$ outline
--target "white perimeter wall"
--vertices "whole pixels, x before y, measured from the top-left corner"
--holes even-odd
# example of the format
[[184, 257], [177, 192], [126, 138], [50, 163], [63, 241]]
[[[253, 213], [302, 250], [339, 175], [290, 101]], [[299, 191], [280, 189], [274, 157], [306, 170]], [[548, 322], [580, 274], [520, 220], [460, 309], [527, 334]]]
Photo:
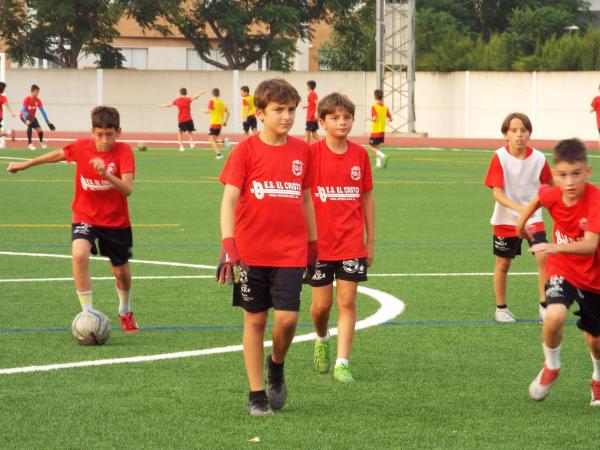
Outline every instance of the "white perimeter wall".
[[[306, 93], [305, 82], [309, 79], [316, 80], [319, 97], [336, 90], [347, 95], [356, 103], [356, 118], [353, 135], [368, 134], [370, 125], [365, 119], [369, 116], [376, 74], [359, 72], [300, 72], [282, 73], [250, 71], [244, 72], [200, 71], [71, 70], [6, 69], [6, 94], [14, 110], [18, 108], [33, 82], [41, 87], [40, 96], [51, 119], [61, 131], [81, 131], [89, 129], [89, 113], [96, 104], [101, 103], [117, 107], [122, 115], [122, 125], [125, 131], [146, 132], [171, 132], [176, 130], [176, 109], [158, 109], [158, 103], [167, 103], [178, 96], [178, 88], [186, 86], [190, 95], [202, 89], [208, 92], [193, 104], [192, 113], [197, 129], [204, 133], [208, 127], [208, 116], [201, 112], [210, 98], [210, 90], [214, 87], [221, 88], [221, 97], [233, 113], [225, 132], [241, 132], [238, 86], [248, 84], [252, 90], [262, 80], [274, 77], [283, 77], [296, 87], [304, 100]], [[515, 111], [525, 112], [533, 120], [534, 138], [557, 139], [574, 136], [591, 140], [598, 136], [594, 114], [589, 113], [590, 102], [598, 92], [600, 72], [546, 72], [524, 73], [500, 72], [461, 72], [447, 73], [417, 72], [415, 85], [416, 127], [418, 132], [427, 132], [430, 137], [452, 137], [497, 138], [500, 134], [499, 127], [506, 114]], [[299, 108], [293, 134], [303, 134], [305, 114], [302, 102]], [[11, 117], [6, 126], [20, 128]]]

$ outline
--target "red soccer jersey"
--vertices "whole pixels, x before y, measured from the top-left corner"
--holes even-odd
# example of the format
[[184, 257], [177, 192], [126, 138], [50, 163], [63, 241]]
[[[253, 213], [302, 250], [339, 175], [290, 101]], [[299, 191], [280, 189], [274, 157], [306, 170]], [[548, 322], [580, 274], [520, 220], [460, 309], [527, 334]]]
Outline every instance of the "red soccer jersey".
[[312, 188], [313, 200], [317, 222], [319, 251], [319, 260], [328, 261], [334, 261], [366, 257], [363, 199], [364, 194], [372, 191], [373, 187], [371, 168], [368, 155], [365, 149], [349, 141], [347, 151], [343, 154], [337, 154], [330, 150], [325, 141], [325, 139], [311, 144], [311, 158], [314, 169], [314, 180]]
[[135, 162], [131, 147], [125, 143], [117, 142], [110, 151], [104, 152], [96, 151], [94, 141], [90, 139], [82, 139], [70, 144], [63, 149], [67, 162], [76, 162], [75, 187], [75, 196], [72, 204], [73, 218], [73, 223], [83, 222], [95, 226], [114, 228], [126, 228], [130, 226], [130, 221], [126, 196], [120, 193], [101, 175], [89, 164], [90, 159], [99, 157], [103, 159], [108, 171], [119, 178], [126, 173], [135, 173]]
[[[581, 198], [573, 206], [566, 206], [562, 199], [562, 192], [559, 187], [541, 186], [538, 192], [540, 202], [547, 209], [554, 220], [553, 234], [555, 243], [565, 243], [583, 240], [585, 230], [600, 234], [600, 189], [590, 183], [586, 183], [585, 190]], [[548, 256], [546, 267], [548, 277], [555, 276], [561, 276], [579, 289], [600, 293], [600, 245], [592, 255], [563, 254], [559, 253]]]
[[303, 190], [310, 188], [313, 180], [309, 148], [305, 142], [288, 136], [286, 145], [272, 146], [262, 142], [258, 134], [250, 137], [237, 145], [227, 160], [219, 179], [224, 184], [233, 185], [241, 190], [236, 209], [235, 231], [234, 235], [241, 258], [249, 265], [275, 267], [305, 267], [307, 260], [307, 233], [303, 205]]
[[0, 119], [4, 118], [3, 117], [3, 105], [7, 103], [8, 101], [5, 95], [0, 94]]
[[308, 93], [307, 100], [307, 112], [306, 121], [317, 121], [318, 119], [316, 116], [317, 103], [318, 99], [317, 93], [314, 91], [312, 91]]
[[593, 107], [596, 113], [597, 125], [597, 127], [600, 131], [600, 96], [596, 96], [591, 103], [592, 109]]
[[[42, 101], [38, 98], [34, 98], [30, 96], [27, 96], [23, 101], [23, 105], [26, 109], [29, 116], [35, 117], [37, 110], [38, 109], [42, 107]], [[20, 115], [22, 116], [22, 110]]]
[[192, 120], [191, 111], [191, 106], [192, 98], [183, 96], [173, 100], [172, 104], [178, 108], [178, 123], [188, 122]]

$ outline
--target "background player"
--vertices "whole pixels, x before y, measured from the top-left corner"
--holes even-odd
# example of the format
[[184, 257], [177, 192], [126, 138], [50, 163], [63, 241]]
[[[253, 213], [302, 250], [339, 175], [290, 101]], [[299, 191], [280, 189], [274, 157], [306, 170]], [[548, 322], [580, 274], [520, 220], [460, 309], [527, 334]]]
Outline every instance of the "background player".
[[[493, 252], [496, 257], [493, 281], [496, 304], [495, 318], [496, 322], [513, 322], [517, 320], [507, 306], [506, 291], [508, 272], [512, 261], [516, 255], [520, 255], [522, 239], [518, 237], [515, 226], [519, 215], [535, 195], [541, 183], [552, 184], [552, 174], [543, 154], [527, 145], [532, 132], [531, 120], [523, 113], [510, 113], [504, 120], [501, 126], [501, 130], [507, 145], [496, 150], [488, 168], [484, 184], [492, 189], [495, 202], [494, 211], [490, 222], [493, 226]], [[538, 270], [539, 314], [540, 321], [543, 322], [546, 305], [544, 287], [547, 280], [545, 270], [545, 254], [536, 254]], [[541, 242], [548, 242], [542, 219], [542, 212], [539, 208], [527, 224], [532, 228], [533, 239], [528, 241], [530, 245]]]
[[349, 366], [349, 361], [356, 320], [356, 297], [358, 282], [367, 281], [367, 267], [372, 264], [374, 253], [375, 210], [372, 192], [373, 185], [369, 156], [364, 148], [346, 139], [353, 126], [355, 106], [348, 97], [337, 93], [326, 95], [318, 104], [319, 123], [326, 133], [325, 139], [311, 145], [311, 155], [315, 169], [315, 179], [313, 185], [313, 194], [319, 239], [319, 259], [315, 273], [310, 282], [312, 289], [311, 317], [317, 334], [314, 351], [314, 361], [316, 370], [321, 373], [328, 373], [330, 368], [328, 323], [333, 300], [333, 283], [336, 279], [336, 301], [338, 308], [338, 338], [337, 357], [333, 374], [335, 381], [352, 382], [354, 378]]
[[45, 149], [47, 146], [43, 140], [44, 134], [40, 125], [36, 117], [37, 110], [39, 110], [51, 131], [55, 131], [55, 126], [50, 122], [46, 113], [39, 95], [40, 87], [34, 84], [31, 87], [31, 95], [24, 99], [20, 115], [21, 120], [27, 125], [27, 131], [28, 147], [31, 151], [37, 149], [32, 142], [32, 130], [35, 129], [39, 139], [41, 147]]
[[[600, 95], [599, 95], [598, 95], [593, 98], [593, 99], [591, 103], [590, 110], [590, 112], [594, 112], [596, 113], [596, 117], [597, 129], [599, 135], [598, 140], [598, 146], [600, 150]], [[598, 89], [599, 93], [600, 94], [600, 85]]]
[[244, 136], [246, 139], [249, 135], [249, 131], [252, 130], [252, 134], [257, 134], [257, 126], [256, 111], [254, 101], [254, 96], [250, 94], [249, 86], [242, 86], [240, 92], [241, 90], [242, 104], [242, 112]]
[[600, 189], [587, 181], [591, 174], [591, 167], [588, 163], [586, 147], [577, 139], [567, 139], [558, 143], [553, 152], [553, 170], [556, 187], [540, 186], [538, 193], [524, 210], [517, 223], [517, 231], [522, 238], [532, 239], [526, 225], [527, 221], [541, 205], [547, 209], [554, 221], [554, 243], [540, 243], [531, 247], [530, 252], [548, 255], [547, 268], [549, 279], [546, 289], [547, 310], [543, 330], [544, 366], [529, 386], [529, 395], [535, 400], [544, 400], [559, 374], [561, 365], [560, 358], [563, 329], [569, 307], [576, 301], [579, 306], [577, 326], [581, 329], [591, 354], [593, 369], [591, 388], [591, 406], [600, 406], [600, 195]]
[[310, 144], [311, 138], [315, 140], [319, 140], [318, 131], [318, 121], [317, 110], [318, 96], [315, 90], [316, 88], [316, 83], [313, 79], [306, 82], [308, 94], [307, 95], [307, 104], [302, 107], [307, 110], [306, 118], [305, 141]]
[[191, 113], [191, 103], [202, 95], [205, 91], [199, 91], [194, 97], [187, 97], [187, 88], [180, 88], [180, 97], [177, 98], [170, 103], [158, 105], [163, 108], [177, 107], [178, 111], [178, 131], [179, 151], [184, 152], [183, 139], [183, 133], [187, 132], [189, 137], [189, 143], [190, 149], [194, 148], [194, 144], [193, 133], [195, 129]]
[[386, 168], [389, 160], [389, 156], [383, 153], [380, 149], [385, 139], [385, 132], [386, 122], [392, 122], [392, 117], [387, 107], [383, 102], [383, 91], [377, 88], [374, 92], [375, 103], [371, 109], [371, 115], [372, 127], [369, 142], [368, 149], [374, 153], [376, 157], [376, 168]]
[[119, 319], [123, 332], [134, 333], [140, 331], [130, 308], [131, 286], [131, 274], [128, 261], [131, 256], [132, 244], [132, 234], [127, 202], [127, 197], [132, 193], [135, 168], [134, 156], [130, 146], [116, 141], [121, 133], [119, 113], [115, 108], [102, 106], [94, 109], [91, 114], [93, 139], [80, 139], [62, 149], [53, 151], [24, 162], [8, 164], [7, 170], [13, 174], [41, 164], [65, 161], [76, 163], [75, 179], [76, 183], [74, 199], [72, 205], [73, 216], [72, 225], [72, 266], [77, 296], [84, 311], [93, 309], [91, 280], [88, 268], [90, 255], [99, 253], [109, 258], [119, 299]]
[[[213, 97], [209, 102], [207, 108], [203, 111], [210, 114], [209, 136], [208, 137], [215, 154], [215, 159], [223, 159], [223, 156], [220, 150], [218, 137], [221, 133], [222, 127], [226, 126], [229, 115], [228, 107], [219, 99], [220, 91], [217, 87], [212, 90]], [[224, 141], [225, 147], [229, 148], [228, 141]]]
[[14, 141], [14, 130], [3, 129], [3, 108], [5, 105], [8, 110], [14, 119], [16, 116], [10, 105], [7, 98], [4, 94], [7, 85], [4, 82], [0, 82], [0, 138], [10, 135]]
[[[222, 253], [218, 273], [218, 282], [224, 283], [233, 279], [232, 271], [239, 267], [239, 282], [234, 284], [233, 302], [244, 309], [243, 354], [250, 387], [248, 410], [250, 415], [266, 416], [283, 407], [288, 392], [284, 374], [284, 360], [295, 333], [299, 312], [303, 275], [306, 269], [308, 280], [314, 271], [318, 249], [313, 203], [311, 197], [312, 174], [308, 144], [287, 135], [293, 124], [300, 97], [294, 87], [281, 78], [261, 82], [255, 92], [257, 115], [264, 125], [263, 130], [238, 144], [229, 157], [219, 179], [225, 185], [221, 206]], [[274, 309], [273, 344], [272, 353], [266, 357], [268, 393], [263, 388], [263, 342], [270, 307]]]

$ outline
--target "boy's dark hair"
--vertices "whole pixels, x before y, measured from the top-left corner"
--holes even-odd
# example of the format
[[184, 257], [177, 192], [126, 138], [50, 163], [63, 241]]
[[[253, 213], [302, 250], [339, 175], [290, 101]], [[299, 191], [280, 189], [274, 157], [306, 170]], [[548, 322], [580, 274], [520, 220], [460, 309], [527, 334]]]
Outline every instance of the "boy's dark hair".
[[355, 106], [353, 102], [345, 95], [335, 92], [325, 96], [319, 101], [318, 106], [318, 116], [321, 120], [325, 119], [325, 115], [334, 113], [337, 108], [343, 108], [354, 117], [355, 111]]
[[247, 94], [249, 94], [250, 90], [248, 86], [246, 85], [245, 85], [240, 88], [240, 89]]
[[220, 95], [220, 90], [218, 88], [214, 88], [213, 90], [212, 88], [212, 95], [216, 97], [219, 97]]
[[562, 140], [553, 148], [553, 163], [556, 164], [560, 162], [565, 162], [571, 164], [579, 162], [587, 163], [588, 159], [587, 154], [587, 150], [584, 143], [579, 139], [574, 138]]
[[316, 82], [313, 80], [308, 80], [306, 84], [311, 90], [315, 90], [316, 86]]
[[91, 114], [92, 128], [111, 128], [116, 130], [120, 129], [120, 117], [119, 113], [116, 108], [112, 107], [104, 106], [99, 106], [94, 108]]
[[382, 101], [383, 99], [383, 92], [381, 89], [378, 89], [374, 90], [374, 98], [379, 101]]
[[181, 95], [187, 95], [187, 89], [185, 87], [181, 87], [179, 91]]
[[520, 120], [531, 135], [532, 131], [532, 125], [530, 120], [528, 116], [522, 113], [515, 112], [507, 115], [503, 122], [501, 126], [501, 131], [503, 135], [506, 134], [509, 129], [511, 120], [516, 118]]
[[38, 85], [34, 84], [32, 84], [31, 87], [30, 91], [32, 92], [36, 90], [39, 91], [40, 89]]
[[255, 107], [261, 109], [265, 109], [269, 102], [274, 102], [284, 104], [292, 103], [297, 106], [301, 98], [297, 91], [290, 83], [283, 79], [270, 79], [261, 82], [257, 87], [254, 94], [254, 99]]
[[1, 82], [0, 83], [0, 93], [3, 93], [7, 85], [5, 84], [7, 83]]

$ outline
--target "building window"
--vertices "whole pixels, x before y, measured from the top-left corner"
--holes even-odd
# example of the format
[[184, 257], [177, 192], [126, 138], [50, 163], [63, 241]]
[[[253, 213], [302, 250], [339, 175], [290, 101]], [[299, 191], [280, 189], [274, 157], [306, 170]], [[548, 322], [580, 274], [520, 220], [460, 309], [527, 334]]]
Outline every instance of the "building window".
[[[197, 52], [194, 48], [188, 48], [186, 52], [186, 69], [189, 70], [221, 70], [213, 65], [208, 63], [201, 59]], [[211, 49], [209, 54], [209, 58], [221, 63], [227, 64], [226, 60], [220, 53], [219, 49]]]
[[124, 58], [123, 64], [123, 68], [131, 68], [144, 70], [147, 69], [148, 53], [148, 48], [120, 48], [119, 50]]

